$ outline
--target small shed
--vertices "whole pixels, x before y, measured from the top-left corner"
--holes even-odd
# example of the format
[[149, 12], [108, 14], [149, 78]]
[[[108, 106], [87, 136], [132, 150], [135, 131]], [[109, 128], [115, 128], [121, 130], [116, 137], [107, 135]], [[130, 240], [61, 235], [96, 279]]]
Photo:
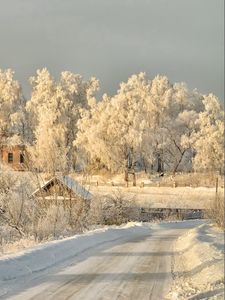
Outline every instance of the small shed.
[[81, 199], [89, 201], [92, 199], [92, 194], [71, 177], [69, 176], [57, 176], [52, 178], [45, 183], [39, 188], [35, 191], [34, 191], [32, 195], [33, 197], [49, 199], [56, 199], [68, 200], [80, 198]]

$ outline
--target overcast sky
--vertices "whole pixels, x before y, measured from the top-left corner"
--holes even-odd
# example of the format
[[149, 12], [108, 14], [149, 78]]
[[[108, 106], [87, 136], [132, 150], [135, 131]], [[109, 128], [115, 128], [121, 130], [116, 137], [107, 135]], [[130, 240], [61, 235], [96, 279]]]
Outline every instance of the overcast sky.
[[158, 74], [167, 75], [172, 82], [185, 81], [190, 88], [196, 88], [203, 93], [212, 92], [224, 100], [224, 33], [223, 0], [63, 0], [0, 0], [0, 69], [11, 68], [15, 71], [15, 77], [20, 81], [27, 96], [29, 90], [27, 80], [38, 69], [46, 66], [56, 78], [61, 71], [68, 70], [82, 75], [86, 78], [95, 75], [101, 81], [101, 91], [111, 94], [115, 93], [121, 81], [126, 81], [128, 76], [144, 70], [150, 78]]

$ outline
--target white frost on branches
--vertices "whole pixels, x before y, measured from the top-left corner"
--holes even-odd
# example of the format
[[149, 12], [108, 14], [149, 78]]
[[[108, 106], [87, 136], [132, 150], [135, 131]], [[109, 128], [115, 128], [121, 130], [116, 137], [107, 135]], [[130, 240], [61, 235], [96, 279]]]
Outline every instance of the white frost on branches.
[[224, 123], [224, 112], [217, 97], [211, 94], [203, 95], [196, 90], [190, 91], [185, 83], [171, 83], [167, 77], [158, 75], [151, 80], [143, 73], [131, 76], [126, 82], [122, 82], [116, 94], [111, 97], [105, 94], [100, 101], [95, 97], [99, 87], [99, 82], [94, 77], [84, 81], [81, 75], [66, 71], [61, 73], [59, 80], [54, 79], [46, 68], [45, 68], [37, 71], [36, 75], [30, 78], [32, 89], [31, 98], [26, 102], [23, 97], [19, 83], [13, 79], [13, 70], [0, 71], [0, 143], [17, 144], [26, 142], [30, 143], [28, 149], [32, 163], [39, 170], [49, 172], [68, 171], [83, 163], [94, 168], [105, 168], [113, 172], [134, 170], [138, 165], [139, 168], [158, 171], [168, 170], [174, 172], [181, 170], [191, 170], [194, 166], [195, 170], [218, 170], [223, 171], [224, 153], [223, 149]]
[[30, 152], [35, 166], [42, 170], [51, 172], [60, 171], [72, 168], [75, 162], [73, 143], [77, 132], [76, 123], [80, 116], [80, 109], [87, 106], [88, 99], [93, 96], [98, 87], [98, 82], [94, 77], [88, 81], [84, 81], [81, 76], [68, 72], [62, 72], [59, 81], [55, 81], [47, 69], [37, 71], [36, 77], [31, 77], [30, 81], [33, 87], [31, 99], [27, 103], [27, 110], [29, 113], [29, 117], [31, 132], [31, 143]]
[[3, 70], [0, 69], [0, 144], [7, 141], [4, 139], [8, 138], [8, 142], [10, 142], [10, 138], [15, 135], [19, 135], [23, 140], [25, 132], [25, 100], [22, 94], [21, 88], [19, 82], [13, 79], [14, 73], [11, 69]]
[[[207, 135], [214, 130], [218, 136], [223, 124], [219, 115], [223, 112], [219, 104], [219, 100], [212, 95], [208, 97], [213, 97], [216, 104], [211, 106], [219, 113], [213, 117], [217, 120], [214, 125], [210, 122], [206, 125], [200, 125], [202, 119], [205, 114], [208, 115], [209, 108], [209, 104], [206, 97], [197, 92], [197, 90], [189, 91], [187, 87], [184, 83], [178, 83], [174, 84], [170, 83], [167, 77], [157, 75], [153, 80], [149, 80], [144, 72], [139, 74], [131, 76], [126, 83], [121, 83], [120, 88], [115, 96], [111, 97], [104, 95], [102, 101], [92, 100], [88, 107], [82, 110], [81, 118], [78, 122], [78, 131], [75, 145], [80, 148], [82, 153], [86, 151], [88, 162], [99, 167], [105, 167], [112, 171], [125, 171], [129, 168], [133, 168], [138, 163], [144, 167], [148, 166], [159, 171], [166, 169], [176, 172], [176, 171], [191, 168], [193, 155], [198, 152], [195, 158], [195, 164], [197, 167], [197, 159], [200, 155], [201, 150], [199, 145], [194, 140], [196, 134], [200, 135], [205, 142], [207, 139]], [[214, 149], [213, 155], [217, 155], [218, 149]], [[209, 126], [210, 128], [203, 130], [202, 126]], [[218, 142], [221, 146], [221, 137]], [[222, 153], [220, 150], [220, 157]]]

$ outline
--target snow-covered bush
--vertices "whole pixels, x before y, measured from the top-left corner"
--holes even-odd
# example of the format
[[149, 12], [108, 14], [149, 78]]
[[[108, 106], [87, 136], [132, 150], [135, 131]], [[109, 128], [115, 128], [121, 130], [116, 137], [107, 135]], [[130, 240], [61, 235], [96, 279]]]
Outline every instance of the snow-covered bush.
[[123, 193], [119, 190], [112, 192], [112, 195], [100, 196], [97, 197], [92, 200], [90, 209], [89, 214], [89, 224], [91, 225], [95, 224], [110, 225], [119, 225], [133, 220], [137, 220], [137, 213], [138, 211], [136, 207], [134, 198], [129, 198]]
[[[84, 200], [79, 198], [70, 200], [65, 197], [56, 197], [50, 201], [44, 198], [38, 199], [30, 196], [34, 189], [34, 185], [32, 181], [37, 181], [41, 179], [35, 174], [18, 173], [2, 166], [0, 168], [0, 245], [17, 242], [21, 239], [29, 239], [39, 241], [51, 238], [57, 238], [61, 236], [67, 236], [78, 232], [82, 232], [87, 226], [87, 218], [89, 206]], [[40, 186], [40, 182], [35, 182], [35, 186]]]
[[[6, 227], [9, 233], [9, 236], [22, 237], [29, 233], [29, 227], [32, 222], [31, 216], [32, 208], [32, 204], [30, 201], [29, 197], [31, 189], [31, 185], [25, 176], [20, 176], [13, 171], [2, 166], [0, 166], [0, 227]], [[4, 231], [0, 231], [0, 234]]]
[[42, 241], [40, 240], [45, 240], [51, 238], [57, 238], [61, 236], [65, 236], [69, 233], [67, 232], [68, 222], [68, 215], [61, 205], [57, 205], [53, 204], [46, 209], [45, 214], [38, 219], [37, 224], [35, 227], [35, 236], [37, 240]]

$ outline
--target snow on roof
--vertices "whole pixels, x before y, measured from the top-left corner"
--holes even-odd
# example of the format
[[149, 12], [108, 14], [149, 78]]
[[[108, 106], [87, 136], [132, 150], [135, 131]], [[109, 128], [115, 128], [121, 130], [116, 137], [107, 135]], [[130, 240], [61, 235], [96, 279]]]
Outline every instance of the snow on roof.
[[92, 198], [92, 194], [86, 189], [82, 186], [76, 181], [72, 178], [68, 176], [56, 176], [49, 180], [45, 183], [39, 188], [33, 192], [32, 196], [34, 196], [37, 192], [46, 187], [53, 181], [56, 179], [57, 180], [62, 184], [71, 190], [77, 195], [86, 200], [91, 200]]
[[81, 197], [88, 200], [91, 200], [92, 196], [93, 195], [76, 181], [72, 178], [68, 176], [58, 176], [57, 178], [61, 183], [65, 185], [75, 193]]

